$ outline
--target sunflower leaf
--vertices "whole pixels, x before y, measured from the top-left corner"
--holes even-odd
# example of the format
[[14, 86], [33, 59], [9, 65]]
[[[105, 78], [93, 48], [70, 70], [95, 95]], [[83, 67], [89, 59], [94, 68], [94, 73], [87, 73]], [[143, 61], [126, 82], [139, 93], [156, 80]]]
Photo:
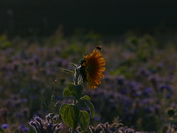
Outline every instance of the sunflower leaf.
[[73, 63], [71, 63], [72, 66], [77, 67], [77, 65]]
[[90, 122], [90, 117], [88, 113], [89, 112], [84, 111], [80, 111], [79, 119], [79, 123], [82, 131], [85, 131], [87, 128]]
[[68, 104], [63, 104], [60, 108], [59, 112], [62, 118], [63, 122], [69, 126], [74, 129], [77, 127], [78, 123], [79, 116], [80, 112], [77, 106], [72, 105]]
[[60, 68], [59, 67], [60, 70], [65, 72], [73, 74], [75, 72], [73, 71], [68, 69]]
[[88, 101], [92, 100], [91, 99], [88, 95], [83, 95], [85, 96], [81, 97]]
[[83, 91], [83, 87], [84, 86], [80, 85], [69, 84], [68, 88], [72, 95], [78, 100], [80, 99]]
[[66, 97], [72, 96], [72, 95], [69, 89], [67, 88], [65, 88], [63, 92], [63, 96]]
[[86, 101], [86, 104], [87, 106], [90, 110], [92, 118], [95, 116], [95, 110], [94, 106], [90, 101]]
[[[91, 101], [85, 99], [84, 100], [82, 96], [82, 100], [81, 98], [80, 103], [84, 103], [89, 110], [90, 110], [90, 114], [92, 118], [95, 116], [95, 110], [94, 106], [91, 102]], [[90, 98], [90, 97], [89, 96], [89, 98]]]

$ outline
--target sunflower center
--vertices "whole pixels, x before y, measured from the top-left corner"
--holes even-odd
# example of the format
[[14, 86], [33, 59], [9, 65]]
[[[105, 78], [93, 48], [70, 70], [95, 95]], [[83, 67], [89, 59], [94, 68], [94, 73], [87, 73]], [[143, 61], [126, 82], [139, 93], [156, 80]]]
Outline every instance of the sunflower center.
[[95, 65], [93, 64], [89, 64], [88, 69], [89, 74], [90, 73], [94, 73], [95, 71]]
[[88, 85], [89, 90], [90, 89], [95, 88], [97, 88], [100, 83], [101, 85], [101, 78], [103, 78], [104, 77], [103, 72], [104, 71], [105, 71], [104, 65], [105, 67], [105, 62], [104, 58], [103, 58], [101, 53], [97, 50], [92, 50], [94, 51], [90, 54], [84, 57], [83, 62], [82, 60], [81, 65], [80, 72], [83, 79], [83, 81], [87, 81]]
[[92, 78], [96, 73], [98, 65], [97, 61], [95, 60], [91, 60], [88, 64], [87, 71]]

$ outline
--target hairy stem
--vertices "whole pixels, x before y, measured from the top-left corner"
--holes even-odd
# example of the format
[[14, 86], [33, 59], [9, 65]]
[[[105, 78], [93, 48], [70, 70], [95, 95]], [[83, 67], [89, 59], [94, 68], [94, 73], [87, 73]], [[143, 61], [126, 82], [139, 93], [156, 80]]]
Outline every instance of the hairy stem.
[[[80, 68], [78, 67], [76, 67], [74, 75], [74, 85], [78, 85], [79, 78], [80, 72]], [[77, 101], [74, 97], [73, 104], [74, 102], [74, 106], [78, 106], [76, 105], [77, 103]], [[72, 128], [71, 133], [75, 133], [75, 131], [77, 130], [73, 129]]]

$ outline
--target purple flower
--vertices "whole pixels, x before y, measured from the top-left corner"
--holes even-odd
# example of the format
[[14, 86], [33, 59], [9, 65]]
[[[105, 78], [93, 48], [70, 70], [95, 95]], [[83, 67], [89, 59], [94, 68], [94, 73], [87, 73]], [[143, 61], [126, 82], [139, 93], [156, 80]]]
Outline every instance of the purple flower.
[[2, 129], [6, 129], [10, 126], [7, 124], [2, 124], [1, 127]]
[[160, 86], [160, 90], [163, 92], [165, 90], [171, 92], [173, 91], [171, 90], [173, 90], [171, 86], [164, 84]]
[[27, 132], [29, 131], [29, 128], [22, 124], [20, 125], [18, 126], [20, 127], [18, 127], [20, 131]]
[[25, 132], [29, 132], [29, 128], [28, 127], [24, 127], [22, 131]]
[[145, 95], [147, 97], [149, 97], [152, 91], [152, 88], [148, 87], [144, 90], [143, 89], [143, 93], [142, 91], [143, 95]]

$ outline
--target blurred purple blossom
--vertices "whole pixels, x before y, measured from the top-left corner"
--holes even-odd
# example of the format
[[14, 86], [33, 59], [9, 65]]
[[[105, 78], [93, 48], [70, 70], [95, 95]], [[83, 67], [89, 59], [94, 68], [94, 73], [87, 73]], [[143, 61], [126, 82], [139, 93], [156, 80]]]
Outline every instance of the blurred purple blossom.
[[6, 129], [10, 126], [7, 124], [2, 124], [1, 127], [2, 129]]

